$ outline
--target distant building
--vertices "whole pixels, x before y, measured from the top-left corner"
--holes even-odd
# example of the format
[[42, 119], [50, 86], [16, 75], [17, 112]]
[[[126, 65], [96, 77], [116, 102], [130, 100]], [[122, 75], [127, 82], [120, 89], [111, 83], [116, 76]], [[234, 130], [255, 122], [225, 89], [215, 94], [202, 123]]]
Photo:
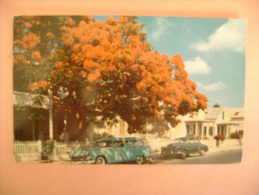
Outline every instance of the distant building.
[[[244, 108], [231, 108], [215, 107], [213, 108], [209, 108], [205, 110], [199, 110], [199, 112], [191, 114], [187, 114], [186, 116], [181, 116], [178, 118], [182, 121], [174, 128], [169, 125], [170, 129], [166, 135], [166, 137], [173, 139], [179, 137], [189, 135], [197, 136], [203, 139], [213, 139], [215, 135], [221, 134], [227, 139], [231, 139], [231, 133], [238, 132], [242, 136], [244, 131], [243, 127], [244, 117]], [[119, 125], [111, 127], [110, 129], [101, 129], [98, 131], [105, 131], [116, 136], [128, 135], [127, 130], [127, 123], [123, 121], [120, 121]], [[149, 124], [147, 128], [151, 128]]]
[[187, 114], [186, 116], [180, 117], [181, 123], [180, 122], [176, 128], [173, 128], [169, 131], [173, 132], [180, 131], [177, 129], [181, 129], [181, 135], [193, 135], [198, 136], [202, 139], [208, 138], [209, 139], [213, 139], [214, 136], [220, 134], [226, 138], [230, 138], [231, 133], [237, 132], [243, 136], [244, 128], [243, 130], [244, 113], [243, 108], [231, 108], [215, 107], [213, 108], [209, 108], [205, 110], [200, 110], [199, 112], [191, 114]]

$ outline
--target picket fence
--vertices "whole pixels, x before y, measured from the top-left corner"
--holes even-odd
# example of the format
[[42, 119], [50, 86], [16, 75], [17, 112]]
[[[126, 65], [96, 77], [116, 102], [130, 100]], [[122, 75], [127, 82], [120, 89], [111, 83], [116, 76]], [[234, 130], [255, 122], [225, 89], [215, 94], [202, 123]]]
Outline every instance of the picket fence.
[[40, 141], [15, 141], [14, 144], [14, 148], [15, 160], [18, 161], [24, 161], [28, 160], [29, 161], [40, 160], [41, 156], [42, 146], [42, 142]]
[[[15, 141], [14, 144], [14, 148], [15, 160], [19, 162], [22, 161], [38, 161], [42, 160], [42, 156], [45, 150], [44, 149], [44, 145], [42, 141], [38, 140], [39, 141]], [[66, 142], [60, 142], [54, 141], [53, 143], [53, 147], [52, 152], [48, 154], [48, 151], [46, 154], [49, 159], [47, 160], [69, 160], [69, 158], [67, 154], [69, 151], [77, 149], [81, 147], [87, 147], [90, 145], [86, 143], [72, 142], [64, 143]]]

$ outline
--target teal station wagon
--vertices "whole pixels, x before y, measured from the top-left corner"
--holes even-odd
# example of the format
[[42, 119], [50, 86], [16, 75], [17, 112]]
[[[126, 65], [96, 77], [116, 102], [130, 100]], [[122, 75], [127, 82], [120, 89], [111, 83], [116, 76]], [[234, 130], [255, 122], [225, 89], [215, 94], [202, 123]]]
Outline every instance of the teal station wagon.
[[104, 164], [109, 163], [136, 162], [137, 164], [141, 164], [145, 162], [150, 156], [150, 148], [144, 145], [144, 143], [141, 138], [131, 137], [124, 138], [104, 138], [97, 141], [94, 147], [88, 147], [79, 149], [68, 153], [72, 161], [86, 161], [89, 163]]

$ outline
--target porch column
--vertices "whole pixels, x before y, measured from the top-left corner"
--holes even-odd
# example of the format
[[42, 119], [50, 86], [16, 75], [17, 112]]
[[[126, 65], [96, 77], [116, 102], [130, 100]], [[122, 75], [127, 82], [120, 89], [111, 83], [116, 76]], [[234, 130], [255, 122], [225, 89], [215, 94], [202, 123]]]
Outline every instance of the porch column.
[[229, 125], [226, 125], [226, 138], [228, 138], [229, 134]]
[[201, 139], [203, 139], [204, 131], [204, 127], [206, 126], [206, 122], [205, 125], [202, 125], [201, 134]]
[[52, 90], [50, 89], [48, 90], [49, 102], [49, 139], [52, 140], [53, 140], [53, 103]]
[[202, 136], [202, 130], [204, 127], [204, 123], [202, 121], [201, 125], [201, 129], [199, 131], [200, 134], [198, 135]]
[[198, 121], [196, 121], [195, 126], [195, 128], [194, 135], [198, 135]]

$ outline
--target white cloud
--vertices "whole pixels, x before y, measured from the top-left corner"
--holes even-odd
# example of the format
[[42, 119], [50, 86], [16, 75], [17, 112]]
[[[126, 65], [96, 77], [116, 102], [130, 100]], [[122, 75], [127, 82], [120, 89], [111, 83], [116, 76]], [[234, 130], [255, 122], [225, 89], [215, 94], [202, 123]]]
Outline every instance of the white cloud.
[[197, 83], [198, 87], [199, 87], [205, 90], [206, 91], [212, 92], [215, 91], [225, 88], [225, 84], [222, 82], [221, 81], [208, 85], [203, 85], [202, 83], [198, 82]]
[[190, 74], [209, 74], [211, 72], [211, 68], [210, 67], [202, 58], [198, 56], [199, 57], [197, 57], [193, 60], [189, 60], [184, 62], [185, 64], [185, 68], [189, 75]]
[[156, 18], [155, 23], [155, 30], [152, 34], [152, 38], [156, 40], [159, 39], [163, 38], [164, 35], [169, 33], [170, 31], [169, 32], [168, 28], [176, 26], [175, 25], [175, 24], [171, 22], [168, 21], [167, 18], [163, 17], [158, 17], [160, 18]]
[[191, 44], [190, 47], [199, 51], [219, 51], [228, 50], [243, 53], [245, 52], [246, 38], [246, 24], [243, 20], [233, 19], [229, 19], [228, 22], [221, 26], [212, 34], [208, 37], [206, 41], [200, 41], [196, 43]]

